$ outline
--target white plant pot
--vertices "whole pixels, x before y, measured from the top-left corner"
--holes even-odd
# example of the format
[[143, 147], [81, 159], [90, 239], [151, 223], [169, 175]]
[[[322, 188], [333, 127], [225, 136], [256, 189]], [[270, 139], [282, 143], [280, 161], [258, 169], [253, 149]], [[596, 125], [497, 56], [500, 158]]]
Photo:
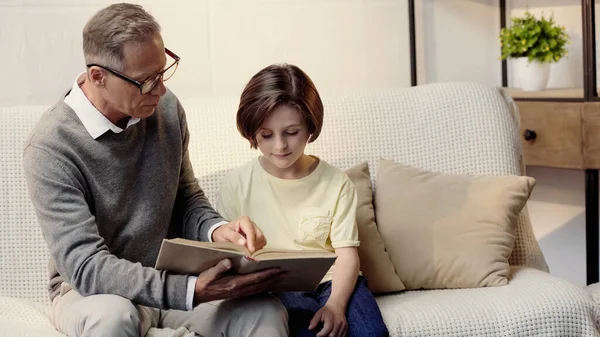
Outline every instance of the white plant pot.
[[545, 89], [548, 82], [550, 71], [550, 63], [541, 63], [534, 61], [530, 63], [527, 57], [514, 58], [514, 72], [518, 78], [519, 86], [523, 91], [540, 91]]

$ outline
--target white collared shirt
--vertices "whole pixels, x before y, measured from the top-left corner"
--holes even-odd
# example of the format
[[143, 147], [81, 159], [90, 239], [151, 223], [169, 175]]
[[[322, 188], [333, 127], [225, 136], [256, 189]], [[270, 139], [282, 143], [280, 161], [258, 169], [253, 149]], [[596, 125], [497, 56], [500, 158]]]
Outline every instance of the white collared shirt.
[[[109, 130], [115, 133], [119, 133], [125, 130], [114, 124], [95, 107], [87, 98], [79, 86], [83, 83], [85, 73], [82, 73], [77, 77], [69, 94], [64, 99], [65, 103], [71, 107], [77, 115], [92, 138], [96, 139]], [[127, 128], [139, 122], [141, 118], [131, 117], [126, 126]]]

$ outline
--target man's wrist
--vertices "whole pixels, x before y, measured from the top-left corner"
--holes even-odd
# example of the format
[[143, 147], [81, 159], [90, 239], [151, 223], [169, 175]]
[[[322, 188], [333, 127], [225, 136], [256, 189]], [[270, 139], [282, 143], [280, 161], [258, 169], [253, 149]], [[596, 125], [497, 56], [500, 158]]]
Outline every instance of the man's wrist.
[[214, 231], [223, 225], [228, 224], [228, 222], [226, 221], [221, 221], [211, 226], [207, 234], [208, 234], [208, 241], [210, 242], [214, 242], [212, 235], [213, 235]]
[[186, 308], [189, 312], [190, 311], [194, 309], [194, 303], [195, 287], [198, 276], [188, 276], [187, 285], [186, 304]]

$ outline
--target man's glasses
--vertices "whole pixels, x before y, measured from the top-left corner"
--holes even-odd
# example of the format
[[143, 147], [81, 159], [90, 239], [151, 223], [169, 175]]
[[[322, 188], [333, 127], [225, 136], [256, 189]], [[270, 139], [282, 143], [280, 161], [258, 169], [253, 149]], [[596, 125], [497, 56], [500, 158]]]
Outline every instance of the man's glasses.
[[108, 67], [97, 64], [87, 64], [88, 68], [95, 66], [104, 69], [109, 72], [118, 77], [138, 87], [142, 95], [146, 94], [150, 92], [154, 89], [161, 79], [164, 82], [171, 78], [177, 69], [180, 59], [181, 58], [169, 50], [170, 49], [165, 48], [165, 53], [175, 60], [175, 61], [169, 66], [159, 73], [154, 77], [142, 82], [132, 79], [121, 73]]

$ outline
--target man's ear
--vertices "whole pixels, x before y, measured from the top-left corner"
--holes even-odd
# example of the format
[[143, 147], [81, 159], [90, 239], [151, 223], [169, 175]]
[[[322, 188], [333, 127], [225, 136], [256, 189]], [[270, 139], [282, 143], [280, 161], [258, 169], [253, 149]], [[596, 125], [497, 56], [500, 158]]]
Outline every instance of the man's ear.
[[102, 69], [98, 67], [93, 66], [89, 68], [88, 73], [91, 83], [92, 83], [96, 86], [100, 87], [104, 87], [105, 86], [106, 74], [105, 70]]

